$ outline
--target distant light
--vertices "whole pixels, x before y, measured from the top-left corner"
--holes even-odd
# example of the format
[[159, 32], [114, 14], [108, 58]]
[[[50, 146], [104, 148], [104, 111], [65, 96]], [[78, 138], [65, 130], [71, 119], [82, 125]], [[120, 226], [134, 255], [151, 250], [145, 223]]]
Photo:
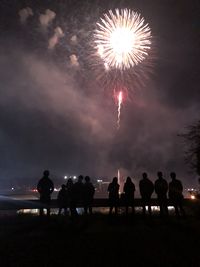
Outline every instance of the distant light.
[[188, 188], [187, 191], [194, 191], [194, 189], [192, 188]]
[[73, 179], [76, 179], [78, 177], [74, 176], [73, 175]]
[[11, 190], [14, 190], [14, 187], [12, 187]]
[[197, 198], [193, 195], [191, 195], [191, 199], [193, 200]]
[[67, 179], [69, 177], [65, 176], [64, 175], [64, 179]]
[[37, 192], [37, 189], [33, 189], [30, 191], [34, 192]]
[[97, 182], [100, 183], [103, 181], [100, 179], [98, 179]]

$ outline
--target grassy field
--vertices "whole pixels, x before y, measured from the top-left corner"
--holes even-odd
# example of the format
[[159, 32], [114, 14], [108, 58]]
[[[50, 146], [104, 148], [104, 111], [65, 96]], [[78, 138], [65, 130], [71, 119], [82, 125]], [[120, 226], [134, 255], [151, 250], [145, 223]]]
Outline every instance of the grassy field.
[[171, 215], [168, 219], [162, 219], [156, 215], [151, 218], [148, 217], [144, 219], [141, 215], [136, 215], [135, 218], [122, 216], [114, 217], [109, 217], [108, 215], [96, 214], [91, 217], [79, 216], [75, 219], [55, 216], [51, 216], [49, 220], [47, 218], [41, 219], [39, 217], [28, 215], [7, 216], [0, 218], [0, 266], [17, 266], [21, 267], [26, 266], [110, 266], [164, 266], [168, 267], [179, 266], [200, 266], [200, 220], [193, 216], [188, 217], [184, 219], [178, 219]]

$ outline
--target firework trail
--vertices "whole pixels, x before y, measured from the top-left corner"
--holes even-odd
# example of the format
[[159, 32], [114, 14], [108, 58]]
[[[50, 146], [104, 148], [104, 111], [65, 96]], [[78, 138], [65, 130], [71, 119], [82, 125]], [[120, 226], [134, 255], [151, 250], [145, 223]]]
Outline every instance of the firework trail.
[[123, 99], [123, 95], [122, 91], [120, 91], [117, 97], [118, 101], [118, 116], [117, 125], [117, 129], [121, 128], [120, 127], [120, 121], [121, 111], [121, 107]]
[[[127, 69], [133, 68], [144, 60], [148, 55], [148, 51], [150, 50], [151, 40], [151, 32], [150, 28], [143, 18], [140, 14], [129, 9], [115, 9], [114, 12], [110, 10], [105, 14], [103, 16], [97, 24], [96, 23], [97, 27], [94, 33], [95, 41], [95, 47], [98, 55], [101, 59], [104, 65], [104, 69], [108, 72], [112, 72], [114, 70], [120, 70], [120, 74], [123, 75]], [[123, 93], [124, 92], [120, 91], [117, 97], [118, 101], [118, 121], [117, 119], [118, 130], [120, 127], [120, 120], [121, 106], [123, 98]]]
[[[121, 179], [120, 174], [120, 169], [118, 169], [117, 172], [118, 184], [121, 185], [121, 180], [120, 177]], [[119, 189], [119, 191], [120, 191], [120, 190]]]

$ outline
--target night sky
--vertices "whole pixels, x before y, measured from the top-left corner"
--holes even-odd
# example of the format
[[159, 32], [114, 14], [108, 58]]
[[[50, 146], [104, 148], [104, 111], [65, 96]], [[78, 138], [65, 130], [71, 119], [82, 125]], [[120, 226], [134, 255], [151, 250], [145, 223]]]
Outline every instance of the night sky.
[[[77, 1], [73, 0], [63, 1], [32, 0], [32, 1], [1, 0], [0, 5], [0, 144], [1, 151], [0, 172], [0, 186], [4, 186], [10, 181], [17, 180], [28, 183], [29, 179], [39, 179], [44, 169], [49, 169], [53, 176], [76, 175], [81, 174], [96, 177], [102, 176], [112, 178], [120, 167], [123, 176], [130, 175], [137, 184], [143, 171], [148, 172], [151, 179], [155, 181], [157, 171], [161, 170], [169, 181], [169, 171], [175, 171], [185, 184], [195, 183], [195, 174], [189, 173], [184, 161], [184, 149], [182, 141], [178, 134], [184, 131], [185, 127], [199, 119], [200, 103], [200, 77], [199, 72], [200, 52], [200, 1], [173, 0], [119, 1]], [[113, 98], [113, 82], [104, 73], [94, 54], [93, 35], [95, 24], [103, 13], [116, 8], [130, 8], [141, 13], [151, 28], [153, 46], [147, 62], [142, 63], [137, 73], [131, 69], [125, 79], [128, 85], [126, 100], [122, 107], [121, 126], [117, 131], [117, 108]]]

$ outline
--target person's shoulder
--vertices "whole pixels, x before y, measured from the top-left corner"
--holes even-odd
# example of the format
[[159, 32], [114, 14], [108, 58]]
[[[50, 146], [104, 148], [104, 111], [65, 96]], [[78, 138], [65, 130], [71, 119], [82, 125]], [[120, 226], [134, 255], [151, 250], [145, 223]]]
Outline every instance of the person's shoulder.
[[45, 181], [44, 177], [43, 177], [39, 179], [39, 183], [41, 183]]
[[181, 180], [177, 179], [176, 178], [177, 184], [181, 184], [182, 186], [182, 184]]
[[42, 178], [40, 178], [37, 184], [37, 186], [41, 186], [43, 182], [42, 183]]

